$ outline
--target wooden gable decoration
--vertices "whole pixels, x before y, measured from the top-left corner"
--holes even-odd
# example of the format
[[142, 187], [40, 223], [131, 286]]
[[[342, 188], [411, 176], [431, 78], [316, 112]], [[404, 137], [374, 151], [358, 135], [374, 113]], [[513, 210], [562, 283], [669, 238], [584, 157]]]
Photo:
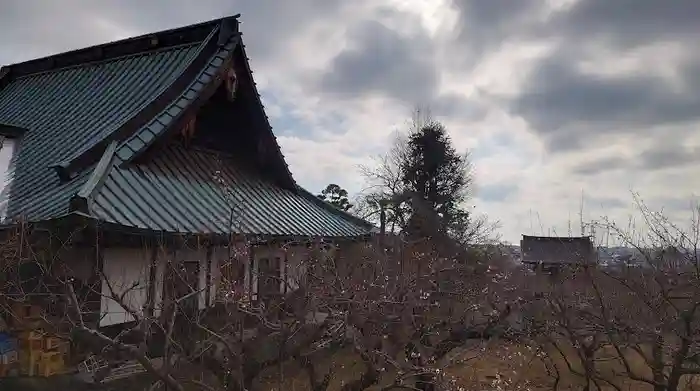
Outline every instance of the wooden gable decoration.
[[231, 65], [226, 71], [224, 78], [224, 82], [227, 92], [227, 98], [231, 101], [235, 100], [237, 90], [238, 86], [238, 79], [233, 65]]
[[194, 136], [196, 131], [196, 113], [190, 113], [185, 117], [184, 124], [181, 129], [180, 134], [184, 145], [188, 145]]

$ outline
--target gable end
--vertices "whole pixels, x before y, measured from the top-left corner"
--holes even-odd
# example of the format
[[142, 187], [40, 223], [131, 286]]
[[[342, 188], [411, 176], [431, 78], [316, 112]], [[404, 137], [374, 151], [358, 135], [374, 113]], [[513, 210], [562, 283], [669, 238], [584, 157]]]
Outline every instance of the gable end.
[[121, 161], [120, 165], [123, 166], [131, 162], [144, 152], [159, 139], [179, 129], [188, 119], [190, 114], [195, 112], [205, 102], [211, 97], [223, 81], [220, 73], [231, 64], [233, 51], [240, 41], [240, 34], [235, 34], [229, 43], [210, 58], [207, 64], [200, 68], [198, 75], [192, 80], [187, 88], [158, 114], [152, 117], [150, 121], [126, 139], [116, 152], [117, 156]]
[[139, 128], [145, 124], [168, 106], [187, 86], [201, 68], [205, 66], [211, 54], [215, 52], [217, 48], [216, 36], [217, 28], [210, 31], [208, 35], [203, 42], [196, 57], [180, 75], [176, 80], [145, 106], [135, 115], [129, 118], [114, 131], [109, 138], [100, 141], [86, 150], [63, 161], [52, 164], [50, 168], [54, 169], [62, 181], [66, 181], [96, 162], [102, 155], [112, 141], [123, 141], [129, 138]]

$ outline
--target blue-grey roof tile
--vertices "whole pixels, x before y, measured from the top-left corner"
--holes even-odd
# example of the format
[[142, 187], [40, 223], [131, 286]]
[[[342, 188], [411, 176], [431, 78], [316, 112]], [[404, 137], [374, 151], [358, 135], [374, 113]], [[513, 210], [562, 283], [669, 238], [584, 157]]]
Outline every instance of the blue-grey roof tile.
[[[267, 180], [244, 164], [206, 151], [159, 144], [149, 158], [136, 163], [132, 160], [162, 139], [182, 114], [187, 112], [233, 54], [241, 38], [234, 34], [223, 45], [215, 48], [209, 45], [217, 30], [216, 24], [209, 24], [198, 42], [116, 58], [33, 74], [26, 72], [3, 85], [0, 79], [0, 123], [28, 129], [21, 140], [10, 201], [10, 215], [35, 221], [59, 217], [69, 212], [70, 205], [99, 219], [124, 226], [167, 232], [224, 234], [232, 232], [259, 235], [344, 237], [366, 235], [371, 228], [368, 224], [331, 207], [304, 190], [296, 186], [277, 144], [278, 164], [286, 173], [284, 186]], [[120, 129], [173, 85], [181, 89], [169, 102], [160, 97], [163, 109], [130, 134], [115, 136]], [[71, 164], [92, 153], [106, 142], [111, 142], [99, 162], [93, 166], [72, 171]], [[182, 87], [179, 80], [195, 59], [203, 64]], [[64, 182], [60, 181], [52, 166], [59, 167]], [[245, 59], [245, 51], [239, 46], [238, 55]], [[249, 72], [247, 60], [243, 60], [244, 69]]]
[[21, 215], [32, 220], [52, 217], [57, 213], [66, 213], [67, 201], [80, 185], [81, 176], [68, 183], [61, 183], [54, 171], [49, 168], [52, 164], [79, 154], [106, 138], [172, 84], [197, 55], [201, 44], [191, 44], [165, 50], [135, 55], [99, 63], [93, 63], [56, 71], [25, 76], [12, 81], [0, 91], [0, 122], [28, 129], [21, 142], [12, 192], [9, 214], [16, 216]]
[[241, 163], [208, 151], [196, 150], [186, 150], [179, 146], [170, 145], [158, 151], [149, 162], [121, 167], [114, 167], [94, 200], [93, 212], [100, 218], [112, 223], [139, 228], [178, 233], [233, 233], [281, 236], [316, 236], [337, 237], [360, 236], [368, 233], [370, 228], [321, 206], [317, 201], [298, 193], [278, 187]]

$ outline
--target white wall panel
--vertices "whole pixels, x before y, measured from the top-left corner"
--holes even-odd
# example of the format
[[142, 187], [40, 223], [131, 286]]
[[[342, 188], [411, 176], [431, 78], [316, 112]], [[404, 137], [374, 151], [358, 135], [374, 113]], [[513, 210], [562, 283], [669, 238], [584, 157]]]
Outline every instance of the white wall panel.
[[[100, 326], [105, 326], [129, 322], [135, 320], [129, 311], [142, 315], [148, 296], [149, 274], [149, 268], [151, 253], [151, 249], [109, 248], [104, 251], [103, 268], [104, 274], [102, 281], [101, 315]], [[112, 291], [118, 295], [126, 293], [123, 301], [128, 310], [122, 305], [112, 299]], [[110, 282], [108, 284], [105, 278]]]

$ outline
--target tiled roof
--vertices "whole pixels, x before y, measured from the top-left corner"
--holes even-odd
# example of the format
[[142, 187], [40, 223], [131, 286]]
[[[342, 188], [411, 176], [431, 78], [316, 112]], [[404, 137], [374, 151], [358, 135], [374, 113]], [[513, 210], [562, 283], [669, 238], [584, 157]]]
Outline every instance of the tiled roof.
[[251, 168], [246, 168], [245, 164], [209, 151], [186, 150], [174, 144], [162, 149], [147, 163], [113, 168], [93, 199], [92, 212], [102, 220], [128, 226], [170, 232], [193, 233], [234, 233], [279, 236], [315, 236], [336, 237], [359, 236], [367, 233], [369, 226], [329, 210], [314, 199], [280, 187], [268, 182]]
[[29, 219], [43, 219], [66, 211], [67, 200], [76, 190], [85, 175], [81, 175], [67, 183], [62, 183], [50, 166], [85, 150], [109, 136], [156, 97], [177, 78], [197, 55], [202, 44], [191, 44], [152, 53], [140, 54], [119, 59], [22, 77], [12, 81], [0, 91], [0, 122], [28, 129], [21, 141], [12, 193], [9, 214], [21, 213]]
[[[9, 215], [35, 221], [56, 218], [76, 211], [110, 223], [136, 228], [170, 232], [217, 233], [235, 232], [266, 235], [339, 237], [364, 235], [369, 232], [370, 225], [322, 202], [295, 184], [266, 120], [262, 118], [267, 137], [276, 151], [274, 166], [280, 173], [281, 182], [274, 183], [242, 164], [225, 159], [219, 177], [228, 184], [223, 187], [213, 180], [211, 167], [221, 160], [209, 152], [158, 145], [158, 152], [139, 162], [131, 162], [175, 128], [185, 112], [193, 110], [222, 80], [216, 77], [237, 50], [236, 56], [241, 57], [248, 82], [259, 107], [258, 117], [264, 115], [237, 30], [230, 24], [232, 17], [145, 36], [17, 65], [0, 71], [0, 124], [23, 129], [13, 186], [10, 197]], [[235, 218], [231, 225], [232, 208]]]

